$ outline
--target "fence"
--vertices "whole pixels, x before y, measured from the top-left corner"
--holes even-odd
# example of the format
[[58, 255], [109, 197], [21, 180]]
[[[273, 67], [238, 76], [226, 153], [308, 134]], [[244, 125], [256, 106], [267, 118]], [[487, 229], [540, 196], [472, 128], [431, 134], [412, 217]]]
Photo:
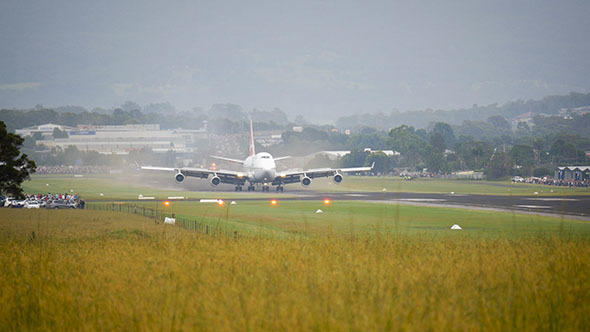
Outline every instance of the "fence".
[[102, 203], [87, 203], [85, 207], [90, 210], [96, 210], [117, 212], [134, 214], [153, 219], [157, 223], [162, 223], [165, 217], [175, 218], [175, 225], [185, 229], [194, 231], [201, 234], [217, 236], [233, 236], [234, 238], [238, 237], [238, 231], [233, 231], [219, 225], [211, 225], [205, 222], [182, 217], [178, 217], [173, 213], [168, 213], [160, 210], [147, 207], [128, 204]]

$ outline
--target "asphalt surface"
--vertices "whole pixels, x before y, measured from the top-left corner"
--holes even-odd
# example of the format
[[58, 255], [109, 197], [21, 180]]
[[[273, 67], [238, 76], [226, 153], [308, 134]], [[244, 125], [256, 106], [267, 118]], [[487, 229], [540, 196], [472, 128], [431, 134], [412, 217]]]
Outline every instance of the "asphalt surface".
[[[224, 197], [224, 193], [233, 193], [233, 186], [221, 185], [212, 192], [209, 183], [205, 181], [189, 181], [183, 184], [184, 190], [200, 191], [199, 195], [209, 198], [214, 198], [249, 201], [260, 201], [269, 200], [273, 198], [290, 201], [295, 200], [322, 200], [328, 198], [332, 200], [352, 200], [398, 204], [404, 204], [461, 208], [472, 209], [483, 209], [555, 216], [567, 216], [590, 221], [590, 195], [566, 196], [544, 196], [534, 195], [528, 196], [472, 195], [458, 194], [386, 192], [336, 192], [324, 193], [310, 189], [291, 189], [294, 187], [285, 187], [285, 194], [273, 192], [268, 193], [256, 192], [258, 197], [248, 197], [248, 193], [244, 193], [240, 198], [230, 198]], [[149, 184], [159, 188], [170, 183], [170, 176], [157, 178], [153, 177], [143, 179]], [[264, 197], [259, 196], [264, 193]]]
[[[279, 193], [265, 193], [264, 196], [250, 197], [245, 193], [240, 197], [230, 197], [224, 196], [224, 192], [204, 192], [196, 193], [200, 198], [185, 199], [188, 201], [198, 201], [203, 198], [243, 201], [265, 201], [273, 199], [284, 201], [321, 201], [328, 199], [335, 201], [341, 200], [354, 201], [362, 201], [380, 203], [416, 205], [420, 206], [443, 207], [525, 213], [561, 217], [590, 221], [590, 196], [507, 196], [417, 193], [385, 193], [363, 192], [335, 192], [326, 193], [310, 191], [300, 192], [288, 192], [289, 196]], [[145, 202], [145, 200], [124, 200], [128, 202]]]
[[[252, 198], [244, 197], [239, 200], [259, 201], [274, 198], [282, 200], [323, 200], [327, 198], [333, 200], [351, 200], [395, 203], [404, 204], [453, 207], [460, 208], [475, 208], [482, 207], [508, 211], [537, 212], [545, 214], [578, 216], [590, 218], [590, 196], [511, 196], [477, 195], [418, 193], [386, 192], [336, 192], [324, 193], [311, 191], [295, 192], [290, 191], [289, 194], [296, 194], [296, 197], [283, 197], [279, 194], [270, 193], [268, 198], [262, 197]], [[223, 198], [223, 193], [218, 193], [219, 198]]]

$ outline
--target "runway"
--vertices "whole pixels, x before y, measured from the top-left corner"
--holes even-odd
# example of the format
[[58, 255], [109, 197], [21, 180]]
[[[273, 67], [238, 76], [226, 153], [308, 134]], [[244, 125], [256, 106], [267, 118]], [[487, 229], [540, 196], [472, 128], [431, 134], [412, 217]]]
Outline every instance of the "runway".
[[501, 211], [530, 212], [555, 216], [567, 215], [573, 217], [581, 217], [576, 219], [590, 220], [590, 196], [569, 196], [565, 197], [557, 196], [512, 196], [478, 195], [421, 193], [385, 192], [336, 192], [325, 193], [310, 191], [292, 191], [288, 193], [298, 196], [281, 198], [279, 194], [269, 194], [269, 198], [239, 198], [243, 200], [265, 200], [272, 197], [284, 200], [322, 200], [328, 198], [332, 200], [353, 200], [390, 203], [461, 208], [486, 208]]
[[[257, 192], [256, 197], [251, 197], [247, 192], [241, 193], [236, 197], [232, 186], [226, 185], [220, 185], [215, 191], [211, 191], [210, 185], [205, 181], [194, 181], [183, 184], [184, 190], [193, 190], [198, 197], [209, 198], [218, 198], [226, 200], [260, 201], [269, 200], [274, 198], [287, 201], [300, 200], [322, 200], [326, 198], [333, 200], [348, 200], [426, 206], [462, 208], [467, 209], [482, 209], [496, 211], [527, 213], [557, 217], [565, 216], [572, 218], [590, 221], [590, 195], [563, 196], [544, 196], [536, 195], [524, 196], [435, 193], [379, 192], [322, 192], [311, 189], [290, 189], [283, 194], [274, 192], [267, 193]], [[161, 188], [165, 185], [170, 183], [169, 177], [150, 177], [145, 181], [157, 188]]]
[[[362, 201], [376, 203], [413, 205], [417, 206], [442, 207], [509, 212], [551, 216], [590, 221], [590, 196], [579, 195], [575, 196], [512, 196], [426, 193], [382, 192], [320, 192], [309, 190], [295, 190], [284, 194], [276, 192], [264, 193], [257, 192], [255, 197], [247, 193], [237, 193], [226, 191], [205, 191], [197, 192], [189, 199], [183, 200], [197, 202], [203, 199], [221, 199], [227, 201], [267, 201], [273, 199], [277, 199], [281, 201], [321, 201], [328, 199], [335, 201]], [[144, 200], [134, 200], [125, 200], [125, 202], [147, 202]]]

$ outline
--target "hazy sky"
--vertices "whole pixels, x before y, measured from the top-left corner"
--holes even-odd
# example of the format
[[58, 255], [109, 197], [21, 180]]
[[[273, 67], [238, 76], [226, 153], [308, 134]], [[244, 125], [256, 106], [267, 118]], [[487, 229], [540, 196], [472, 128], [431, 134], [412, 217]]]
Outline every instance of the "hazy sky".
[[590, 1], [356, 1], [53, 1], [1, 0], [0, 5], [0, 107], [21, 108], [42, 104], [48, 106], [74, 105], [111, 108], [129, 100], [142, 104], [167, 101], [184, 111], [198, 106], [207, 109], [214, 103], [232, 103], [241, 105], [247, 110], [281, 108], [289, 114], [318, 115], [320, 120], [360, 112], [471, 107], [475, 103], [483, 105], [571, 92], [589, 92], [590, 85]]

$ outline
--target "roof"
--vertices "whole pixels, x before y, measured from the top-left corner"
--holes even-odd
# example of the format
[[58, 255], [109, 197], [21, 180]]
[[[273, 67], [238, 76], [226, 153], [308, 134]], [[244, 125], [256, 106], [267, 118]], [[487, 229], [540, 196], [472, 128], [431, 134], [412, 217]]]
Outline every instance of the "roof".
[[564, 166], [562, 167], [557, 167], [558, 170], [579, 171], [583, 172], [587, 171], [590, 171], [590, 166]]

